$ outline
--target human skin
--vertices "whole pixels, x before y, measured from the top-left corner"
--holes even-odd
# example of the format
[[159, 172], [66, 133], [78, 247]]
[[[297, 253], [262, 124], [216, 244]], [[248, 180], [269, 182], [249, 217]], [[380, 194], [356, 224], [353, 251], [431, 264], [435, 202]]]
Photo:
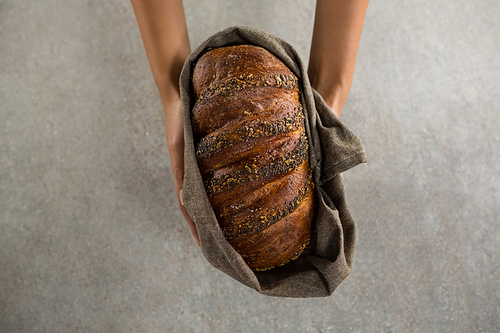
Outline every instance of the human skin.
[[313, 33], [308, 71], [308, 75], [312, 86], [323, 98], [338, 118], [346, 101], [351, 87], [360, 37], [369, 0], [317, 0]]
[[[170, 155], [176, 193], [180, 210], [185, 218], [198, 245], [200, 242], [195, 225], [182, 204], [182, 192], [184, 173], [184, 152], [183, 121], [180, 97], [179, 78], [182, 67], [191, 51], [182, 0], [131, 0], [132, 5], [155, 82], [159, 91], [165, 113], [167, 145]], [[338, 118], [348, 96], [352, 82], [358, 47], [365, 15], [369, 0], [317, 0], [308, 74], [312, 85], [324, 99]]]
[[172, 172], [174, 177], [176, 193], [180, 210], [185, 218], [198, 245], [200, 242], [195, 225], [182, 203], [181, 192], [183, 186], [184, 170], [184, 145], [182, 112], [180, 99], [179, 78], [183, 64], [191, 52], [182, 1], [178, 0], [131, 0], [145, 49], [155, 82], [159, 90], [165, 114], [167, 146], [170, 154]]

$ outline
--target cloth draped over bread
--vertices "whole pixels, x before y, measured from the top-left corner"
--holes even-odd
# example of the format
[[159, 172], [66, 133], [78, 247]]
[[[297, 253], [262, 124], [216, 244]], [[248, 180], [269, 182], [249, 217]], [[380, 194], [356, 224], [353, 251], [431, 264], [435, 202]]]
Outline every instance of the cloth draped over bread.
[[[317, 92], [311, 87], [305, 67], [294, 48], [285, 41], [266, 32], [250, 27], [234, 26], [216, 33], [195, 49], [185, 62], [180, 78], [180, 88], [184, 125], [184, 137], [185, 141], [183, 199], [184, 206], [195, 223], [201, 242], [201, 249], [204, 255], [213, 266], [245, 285], [264, 295], [283, 297], [322, 297], [331, 295], [338, 286], [349, 274], [352, 266], [355, 241], [355, 225], [345, 200], [341, 173], [361, 163], [366, 162], [366, 156], [361, 140], [338, 119]], [[313, 233], [310, 244], [304, 253], [297, 259], [283, 266], [264, 271], [252, 271], [243, 259], [227, 241], [220, 227], [207, 195], [197, 161], [191, 119], [191, 112], [194, 102], [191, 80], [193, 67], [199, 57], [209, 49], [242, 44], [257, 45], [270, 52], [284, 63], [299, 80], [302, 107], [305, 115], [306, 134], [309, 142], [309, 163], [312, 173], [316, 200]]]

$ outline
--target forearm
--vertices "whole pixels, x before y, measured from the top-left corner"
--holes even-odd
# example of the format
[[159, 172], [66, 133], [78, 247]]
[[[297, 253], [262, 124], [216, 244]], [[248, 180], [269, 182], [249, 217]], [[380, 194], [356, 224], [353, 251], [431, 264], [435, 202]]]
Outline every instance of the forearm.
[[190, 55], [190, 47], [182, 0], [131, 0], [132, 5], [134, 10], [145, 49], [151, 68], [153, 76], [160, 93], [166, 112], [169, 107], [167, 105], [171, 99], [179, 98], [179, 75], [185, 60]]
[[308, 72], [313, 87], [319, 92], [337, 116], [339, 116], [349, 93], [354, 73], [357, 52], [366, 11], [368, 4], [368, 0], [317, 0], [313, 34]]

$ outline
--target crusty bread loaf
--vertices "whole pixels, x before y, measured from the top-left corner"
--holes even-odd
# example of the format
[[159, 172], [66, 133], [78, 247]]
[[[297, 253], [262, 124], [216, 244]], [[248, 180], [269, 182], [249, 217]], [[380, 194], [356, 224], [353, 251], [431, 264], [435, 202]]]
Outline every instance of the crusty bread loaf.
[[253, 270], [264, 270], [283, 265], [297, 258], [309, 243], [314, 209], [314, 196], [308, 161], [308, 143], [305, 133], [303, 113], [299, 98], [298, 80], [284, 64], [265, 49], [249, 45], [240, 45], [213, 49], [205, 53], [195, 64], [192, 80], [195, 102], [192, 111], [192, 123], [198, 163], [208, 196], [220, 226], [226, 238]]

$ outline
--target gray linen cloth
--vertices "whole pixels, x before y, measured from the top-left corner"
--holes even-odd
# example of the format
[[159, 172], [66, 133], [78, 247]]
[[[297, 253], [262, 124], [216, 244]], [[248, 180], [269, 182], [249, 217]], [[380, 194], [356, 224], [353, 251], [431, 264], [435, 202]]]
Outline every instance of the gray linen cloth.
[[[265, 295], [284, 297], [316, 297], [329, 296], [348, 275], [351, 269], [355, 242], [355, 225], [345, 201], [343, 183], [339, 174], [367, 160], [361, 140], [336, 117], [318, 93], [311, 87], [307, 74], [307, 70], [293, 47], [283, 40], [267, 33], [250, 27], [234, 26], [219, 32], [209, 38], [193, 51], [185, 63], [180, 76], [180, 87], [184, 121], [185, 154], [183, 202], [189, 214], [195, 223], [199, 234], [203, 254], [212, 265], [245, 285]], [[241, 257], [225, 239], [207, 196], [197, 163], [191, 123], [191, 110], [194, 103], [191, 82], [193, 64], [207, 49], [239, 44], [248, 44], [260, 46], [269, 51], [290, 68], [300, 81], [301, 101], [306, 118], [306, 132], [309, 141], [310, 159], [316, 195], [314, 229], [311, 243], [306, 252], [296, 260], [283, 266], [262, 272], [254, 272], [246, 264]]]

